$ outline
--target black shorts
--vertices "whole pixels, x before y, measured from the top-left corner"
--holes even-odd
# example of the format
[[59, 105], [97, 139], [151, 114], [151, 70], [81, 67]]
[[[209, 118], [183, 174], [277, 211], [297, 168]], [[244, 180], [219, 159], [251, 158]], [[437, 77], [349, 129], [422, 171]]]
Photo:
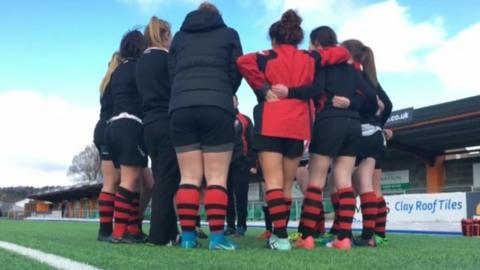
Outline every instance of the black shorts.
[[334, 158], [342, 156], [348, 156], [355, 157], [358, 151], [360, 138], [361, 138], [361, 124], [359, 119], [342, 117], [333, 117], [329, 118], [324, 118], [316, 119], [314, 124], [312, 138], [309, 149], [311, 154], [317, 154]]
[[180, 153], [198, 150], [212, 153], [233, 151], [234, 143], [234, 125], [235, 117], [231, 114], [224, 110], [213, 106], [196, 107], [184, 108], [173, 111], [171, 115], [170, 124], [171, 139], [175, 147], [176, 152]]
[[106, 139], [105, 141], [106, 132], [105, 134], [108, 125], [107, 123], [107, 119], [100, 119], [97, 123], [94, 130], [94, 143], [99, 153], [100, 159], [103, 160], [108, 161], [112, 160], [111, 154], [110, 153], [106, 144]]
[[357, 157], [357, 166], [364, 158], [372, 158], [376, 160], [376, 165], [381, 160], [384, 154], [385, 150], [384, 139], [382, 131], [378, 131], [373, 134], [369, 136], [362, 136], [360, 140], [358, 152]]
[[253, 141], [253, 148], [260, 152], [272, 152], [279, 153], [289, 158], [298, 158], [302, 156], [304, 151], [304, 141], [300, 140], [284, 138], [272, 137], [255, 134]]
[[141, 123], [131, 119], [119, 119], [110, 123], [106, 131], [106, 136], [107, 146], [110, 151], [114, 165], [117, 169], [122, 165], [127, 166], [146, 167], [148, 162], [147, 152], [143, 136], [143, 127]]

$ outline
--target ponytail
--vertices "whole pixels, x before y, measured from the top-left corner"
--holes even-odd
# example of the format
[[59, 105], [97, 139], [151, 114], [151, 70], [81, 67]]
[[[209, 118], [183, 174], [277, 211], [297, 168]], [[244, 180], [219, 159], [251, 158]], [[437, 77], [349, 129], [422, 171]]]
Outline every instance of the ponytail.
[[374, 87], [378, 87], [379, 83], [378, 82], [375, 63], [374, 56], [373, 52], [370, 47], [366, 46], [363, 49], [362, 64], [365, 72], [368, 78]]
[[100, 86], [100, 93], [102, 97], [110, 81], [111, 77], [111, 76], [114, 71], [118, 66], [121, 62], [121, 58], [118, 52], [115, 52], [112, 56], [112, 57], [108, 65], [108, 67], [107, 71], [102, 80]]
[[152, 16], [149, 23], [144, 30], [144, 35], [149, 47], [165, 47], [165, 41], [169, 38], [170, 30], [170, 24], [166, 21], [159, 19], [155, 16]]
[[370, 82], [374, 87], [378, 87], [379, 83], [378, 82], [375, 63], [373, 51], [369, 47], [364, 45], [361, 41], [355, 39], [352, 39], [342, 42], [342, 45], [349, 51], [352, 56], [353, 60], [363, 65], [363, 70]]

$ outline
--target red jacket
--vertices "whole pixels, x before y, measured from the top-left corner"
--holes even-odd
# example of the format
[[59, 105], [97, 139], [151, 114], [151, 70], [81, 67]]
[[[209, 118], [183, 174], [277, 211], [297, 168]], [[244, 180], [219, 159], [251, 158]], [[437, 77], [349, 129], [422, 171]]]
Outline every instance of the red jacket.
[[329, 48], [316, 51], [310, 51], [300, 50], [291, 45], [281, 45], [275, 49], [258, 53], [251, 53], [238, 58], [237, 63], [239, 70], [252, 88], [257, 96], [259, 103], [254, 109], [255, 133], [265, 136], [296, 139], [301, 140], [310, 140], [313, 108], [310, 101], [295, 99], [283, 99], [273, 102], [265, 102], [265, 96], [272, 85], [279, 84], [285, 85], [291, 90], [312, 84], [314, 79], [316, 69], [325, 66], [345, 62], [351, 57], [347, 49], [339, 47]]

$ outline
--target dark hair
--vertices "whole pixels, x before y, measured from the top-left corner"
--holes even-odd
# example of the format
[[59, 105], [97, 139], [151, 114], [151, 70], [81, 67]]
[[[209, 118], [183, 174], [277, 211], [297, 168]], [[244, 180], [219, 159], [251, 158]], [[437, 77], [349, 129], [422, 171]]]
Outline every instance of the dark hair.
[[337, 45], [338, 43], [336, 34], [333, 29], [328, 26], [321, 26], [311, 31], [310, 36], [310, 42], [314, 45], [320, 45], [323, 47], [333, 47]]
[[304, 35], [302, 27], [301, 29], [302, 18], [298, 15], [296, 11], [290, 9], [283, 13], [281, 19], [270, 26], [269, 33], [270, 39], [275, 40], [276, 43], [281, 44], [288, 44], [296, 46], [302, 42]]
[[123, 37], [120, 44], [120, 49], [119, 51], [120, 55], [123, 59], [130, 58], [137, 58], [141, 56], [144, 51], [147, 47], [147, 43], [145, 39], [143, 34], [138, 30], [131, 30], [126, 33]]
[[201, 3], [198, 9], [199, 10], [204, 11], [208, 11], [213, 12], [219, 14], [221, 14], [220, 13], [217, 7], [213, 4], [207, 1], [206, 1], [202, 3]]
[[376, 87], [378, 86], [378, 82], [374, 57], [373, 52], [369, 47], [364, 45], [361, 41], [352, 39], [342, 42], [342, 46], [348, 49], [354, 60], [362, 64], [364, 71], [368, 78], [371, 83]]

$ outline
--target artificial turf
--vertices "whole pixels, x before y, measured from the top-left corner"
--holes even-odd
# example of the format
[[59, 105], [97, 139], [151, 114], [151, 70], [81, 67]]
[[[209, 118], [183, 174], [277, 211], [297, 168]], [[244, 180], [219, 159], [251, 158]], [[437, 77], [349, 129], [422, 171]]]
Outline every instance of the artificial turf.
[[[105, 269], [246, 269], [362, 269], [480, 269], [480, 239], [465, 238], [405, 235], [389, 235], [390, 241], [388, 246], [376, 248], [355, 248], [348, 252], [333, 250], [318, 246], [314, 251], [296, 250], [285, 252], [271, 251], [265, 247], [265, 242], [255, 240], [255, 235], [262, 231], [255, 229], [249, 230], [247, 237], [234, 239], [242, 249], [235, 251], [218, 251], [212, 252], [206, 249], [208, 242], [201, 240], [203, 247], [197, 250], [182, 250], [177, 247], [160, 247], [149, 245], [132, 245], [100, 243], [96, 241], [97, 224], [87, 223], [13, 221], [0, 220], [0, 240], [7, 241], [58, 255]], [[4, 258], [20, 265], [14, 269], [36, 269], [27, 267], [30, 262], [14, 262], [25, 259], [17, 256], [5, 255], [1, 250], [0, 259]], [[26, 263], [24, 268], [20, 263]]]
[[26, 269], [45, 270], [52, 269], [48, 265], [26, 258], [21, 255], [4, 250], [0, 248], [0, 269], [9, 270], [22, 269]]

